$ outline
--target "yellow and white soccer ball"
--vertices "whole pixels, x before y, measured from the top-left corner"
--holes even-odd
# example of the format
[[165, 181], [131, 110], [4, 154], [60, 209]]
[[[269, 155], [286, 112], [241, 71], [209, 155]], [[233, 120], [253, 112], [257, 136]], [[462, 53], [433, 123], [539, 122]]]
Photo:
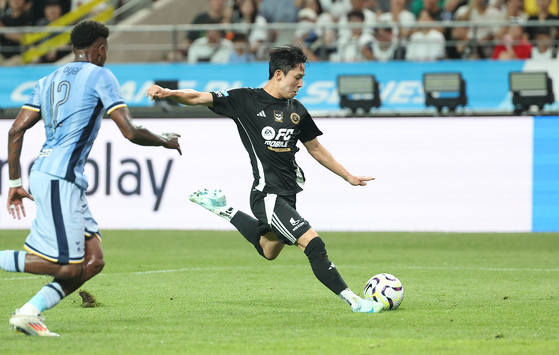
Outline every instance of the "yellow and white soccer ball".
[[364, 290], [364, 297], [367, 299], [371, 299], [382, 302], [384, 306], [383, 310], [394, 310], [398, 308], [404, 299], [404, 289], [400, 280], [393, 275], [385, 273], [374, 275], [367, 283]]

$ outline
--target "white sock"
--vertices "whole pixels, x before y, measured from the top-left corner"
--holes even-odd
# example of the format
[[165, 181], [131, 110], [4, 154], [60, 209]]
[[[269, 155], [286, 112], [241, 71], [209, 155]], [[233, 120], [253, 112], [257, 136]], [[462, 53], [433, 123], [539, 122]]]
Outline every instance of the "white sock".
[[341, 292], [338, 296], [352, 307], [352, 309], [356, 307], [358, 303], [359, 299], [361, 299], [362, 298], [358, 296], [352, 291], [348, 288], [347, 288]]
[[20, 314], [28, 315], [32, 315], [35, 316], [41, 313], [39, 309], [34, 306], [30, 303], [29, 302], [27, 303], [19, 309]]
[[230, 222], [232, 218], [233, 218], [238, 211], [238, 209], [232, 207], [226, 206], [225, 207], [217, 208], [212, 211], [213, 212], [217, 215], [225, 219]]

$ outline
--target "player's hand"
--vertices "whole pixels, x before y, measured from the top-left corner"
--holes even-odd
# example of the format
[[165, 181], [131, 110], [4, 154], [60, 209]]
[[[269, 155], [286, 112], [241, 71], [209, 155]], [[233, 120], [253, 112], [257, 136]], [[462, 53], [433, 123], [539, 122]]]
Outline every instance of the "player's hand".
[[173, 133], [163, 133], [162, 136], [166, 141], [164, 147], [168, 149], [174, 149], [178, 150], [179, 154], [182, 155], [182, 153], [179, 142], [178, 143], [178, 138], [181, 137], [179, 134]]
[[167, 97], [168, 93], [169, 90], [161, 87], [157, 85], [153, 85], [147, 90], [146, 97], [150, 97], [152, 101], [156, 99], [162, 99]]
[[371, 181], [375, 179], [375, 178], [368, 176], [358, 176], [350, 175], [347, 180], [351, 185], [356, 186], [365, 186], [367, 185], [367, 181]]
[[25, 209], [23, 203], [23, 199], [27, 198], [31, 200], [34, 200], [32, 196], [22, 187], [10, 188], [8, 198], [7, 209], [8, 207], [8, 213], [12, 215], [15, 220], [17, 214], [17, 219], [21, 219], [21, 213], [25, 218]]

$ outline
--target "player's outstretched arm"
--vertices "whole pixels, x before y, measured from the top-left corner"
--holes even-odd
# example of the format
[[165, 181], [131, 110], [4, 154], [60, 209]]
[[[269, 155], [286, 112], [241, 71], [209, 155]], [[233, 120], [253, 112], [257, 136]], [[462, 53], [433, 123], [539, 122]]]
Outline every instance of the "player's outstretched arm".
[[349, 173], [316, 138], [312, 140], [304, 143], [304, 144], [310, 155], [322, 165], [328, 169], [341, 177], [352, 185], [355, 186], [365, 186], [367, 181], [374, 180], [374, 178], [369, 176], [356, 176]]
[[24, 198], [34, 199], [22, 186], [21, 179], [21, 171], [20, 158], [24, 135], [26, 131], [35, 125], [41, 118], [40, 113], [26, 109], [22, 109], [16, 118], [9, 132], [8, 143], [9, 182], [10, 187], [7, 204], [9, 214], [16, 218], [20, 219], [22, 214], [26, 217], [23, 201]]
[[213, 107], [213, 97], [211, 93], [207, 92], [200, 92], [193, 90], [172, 90], [161, 87], [157, 85], [153, 85], [147, 90], [146, 97], [150, 97], [152, 101], [156, 99], [160, 99], [169, 98], [174, 101], [181, 104], [185, 105], [194, 106], [201, 105], [209, 107]]
[[144, 146], [162, 146], [168, 149], [176, 149], [181, 156], [182, 153], [178, 139], [181, 135], [174, 133], [164, 133], [160, 135], [156, 134], [141, 126], [136, 124], [133, 120], [127, 107], [122, 107], [111, 112], [110, 116], [115, 122], [124, 136], [133, 143]]

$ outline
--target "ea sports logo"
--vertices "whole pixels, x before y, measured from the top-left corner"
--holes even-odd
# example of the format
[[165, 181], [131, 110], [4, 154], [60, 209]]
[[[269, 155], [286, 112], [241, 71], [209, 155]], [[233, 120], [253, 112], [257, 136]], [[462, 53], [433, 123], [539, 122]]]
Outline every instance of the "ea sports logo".
[[268, 126], [266, 127], [264, 127], [262, 131], [262, 137], [267, 140], [270, 140], [274, 138], [275, 136], [275, 131], [272, 127]]

